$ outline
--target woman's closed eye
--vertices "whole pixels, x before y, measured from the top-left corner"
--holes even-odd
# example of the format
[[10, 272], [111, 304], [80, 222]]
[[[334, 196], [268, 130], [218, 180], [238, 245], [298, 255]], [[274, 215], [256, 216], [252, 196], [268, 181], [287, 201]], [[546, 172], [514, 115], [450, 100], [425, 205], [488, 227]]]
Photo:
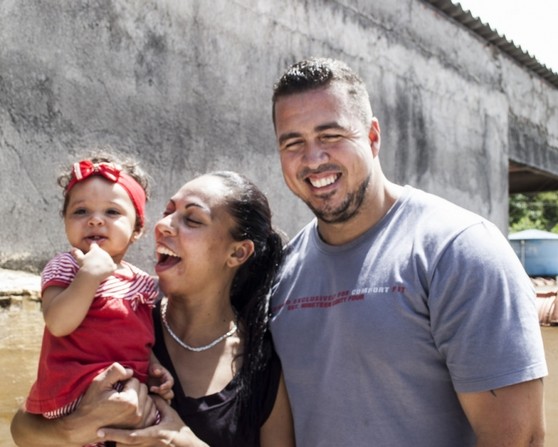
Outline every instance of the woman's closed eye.
[[195, 218], [191, 216], [184, 216], [183, 220], [186, 225], [191, 226], [197, 226], [202, 225], [202, 222], [196, 218]]

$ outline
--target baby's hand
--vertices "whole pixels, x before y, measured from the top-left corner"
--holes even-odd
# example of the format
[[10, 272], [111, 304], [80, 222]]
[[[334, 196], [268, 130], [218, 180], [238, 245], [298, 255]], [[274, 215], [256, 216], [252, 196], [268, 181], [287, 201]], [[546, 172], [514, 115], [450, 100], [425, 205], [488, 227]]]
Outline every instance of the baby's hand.
[[88, 252], [84, 254], [80, 249], [73, 247], [71, 251], [72, 256], [76, 259], [81, 271], [86, 272], [93, 276], [102, 280], [106, 278], [116, 271], [117, 266], [111, 256], [104, 250], [95, 243], [92, 243]]
[[168, 402], [175, 396], [172, 389], [174, 384], [174, 379], [168, 370], [158, 363], [151, 363], [149, 369], [149, 378], [148, 383], [150, 392], [157, 394]]

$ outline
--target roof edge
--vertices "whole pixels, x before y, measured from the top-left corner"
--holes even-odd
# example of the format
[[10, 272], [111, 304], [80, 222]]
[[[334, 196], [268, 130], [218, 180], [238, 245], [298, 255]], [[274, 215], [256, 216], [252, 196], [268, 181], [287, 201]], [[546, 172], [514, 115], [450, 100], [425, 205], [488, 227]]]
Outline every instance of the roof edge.
[[520, 64], [546, 81], [556, 88], [558, 88], [558, 74], [540, 62], [534, 57], [513, 42], [513, 40], [508, 40], [505, 35], [501, 35], [487, 23], [482, 22], [478, 17], [473, 16], [469, 10], [464, 10], [462, 6], [458, 3], [454, 4], [451, 0], [421, 0], [424, 2], [430, 4], [450, 18], [458, 22], [491, 44], [498, 48]]

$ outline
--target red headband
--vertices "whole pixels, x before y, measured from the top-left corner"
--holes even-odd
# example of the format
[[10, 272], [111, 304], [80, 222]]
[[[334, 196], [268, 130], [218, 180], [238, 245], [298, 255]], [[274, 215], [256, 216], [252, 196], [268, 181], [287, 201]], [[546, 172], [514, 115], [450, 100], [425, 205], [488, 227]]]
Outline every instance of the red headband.
[[131, 176], [123, 171], [121, 167], [112, 163], [101, 162], [95, 164], [89, 160], [84, 160], [73, 164], [72, 174], [69, 182], [65, 189], [66, 195], [78, 183], [85, 180], [90, 177], [95, 175], [99, 175], [113, 183], [117, 183], [125, 189], [129, 196], [135, 208], [141, 227], [143, 227], [144, 221], [146, 197], [145, 191], [141, 185]]

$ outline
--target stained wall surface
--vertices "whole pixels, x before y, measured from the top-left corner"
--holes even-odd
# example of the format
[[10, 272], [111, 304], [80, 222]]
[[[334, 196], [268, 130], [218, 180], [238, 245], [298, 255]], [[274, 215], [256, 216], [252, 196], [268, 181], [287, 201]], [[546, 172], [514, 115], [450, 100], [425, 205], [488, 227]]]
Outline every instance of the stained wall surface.
[[288, 65], [307, 56], [327, 56], [343, 59], [360, 73], [371, 91], [372, 105], [382, 127], [381, 157], [385, 173], [396, 182], [410, 184], [441, 195], [489, 218], [506, 232], [509, 157], [545, 166], [558, 149], [558, 93], [554, 88], [428, 4], [418, 0], [317, 0], [287, 0], [280, 2], [268, 0], [157, 1], [101, 0], [62, 2], [51, 0], [2, 0], [0, 8], [0, 267], [39, 270], [54, 253], [67, 248], [59, 212], [63, 199], [55, 178], [61, 167], [75, 160], [86, 148], [108, 144], [138, 158], [154, 180], [148, 211], [149, 233], [133, 248], [129, 260], [150, 271], [153, 257], [152, 227], [173, 191], [195, 174], [217, 169], [233, 169], [248, 175], [268, 194], [277, 225], [291, 236], [310, 218], [310, 213], [287, 189], [282, 180], [271, 121], [270, 97], [273, 83]]

